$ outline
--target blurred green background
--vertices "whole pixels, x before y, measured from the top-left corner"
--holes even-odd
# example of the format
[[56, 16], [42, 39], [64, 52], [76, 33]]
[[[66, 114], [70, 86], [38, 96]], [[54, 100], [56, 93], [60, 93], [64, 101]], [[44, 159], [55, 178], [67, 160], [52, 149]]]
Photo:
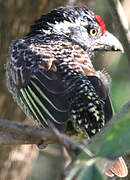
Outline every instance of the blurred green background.
[[[86, 5], [90, 7], [94, 11], [102, 16], [106, 24], [108, 30], [110, 31], [120, 39], [120, 35], [119, 30], [113, 19], [109, 6], [106, 1], [102, 0], [76, 0], [36, 0], [0, 0], [0, 118], [10, 119], [11, 120], [22, 121], [31, 124], [31, 121], [26, 119], [24, 114], [14, 102], [6, 87], [5, 70], [4, 66], [5, 66], [8, 56], [8, 52], [9, 46], [12, 40], [17, 39], [21, 37], [29, 31], [29, 26], [33, 23], [35, 19], [39, 18], [42, 14], [47, 12], [54, 8], [59, 6], [70, 5]], [[15, 152], [14, 148], [20, 149], [18, 147], [5, 146], [0, 148], [2, 158], [0, 162], [0, 179], [7, 180], [13, 179], [21, 180], [25, 179], [34, 180], [47, 180], [58, 179], [57, 171], [60, 167], [60, 159], [57, 154], [57, 150], [53, 149], [51, 152], [51, 156], [49, 156], [47, 152], [40, 152], [40, 153], [36, 161], [33, 160], [37, 158], [37, 149], [30, 148], [28, 155], [24, 160], [24, 164], [27, 164], [30, 160], [30, 164], [32, 164], [32, 169], [30, 173], [26, 172], [26, 170], [22, 171], [23, 166], [18, 165], [15, 161], [8, 160], [12, 152]], [[116, 111], [130, 99], [130, 67], [124, 54], [122, 55], [119, 53], [101, 53], [103, 54], [98, 54], [94, 57], [93, 61], [97, 70], [105, 69], [112, 77], [111, 90], [110, 94], [111, 94], [113, 106], [115, 111]], [[130, 6], [130, 0], [124, 0], [123, 3], [128, 20], [130, 23], [130, 13], [128, 9]], [[130, 167], [130, 156], [126, 155], [127, 163]], [[19, 173], [18, 177], [14, 169], [16, 170], [18, 168]], [[34, 158], [32, 151], [33, 149], [36, 157]], [[130, 179], [130, 175], [129, 177], [122, 179]]]

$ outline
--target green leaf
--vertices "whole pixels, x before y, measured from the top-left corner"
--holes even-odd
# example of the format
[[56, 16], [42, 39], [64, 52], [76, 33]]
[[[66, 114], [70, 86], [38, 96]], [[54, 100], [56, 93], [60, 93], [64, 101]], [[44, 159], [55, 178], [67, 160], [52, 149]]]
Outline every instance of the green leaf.
[[[115, 121], [115, 122], [107, 135], [104, 141], [104, 142], [100, 148], [99, 152], [96, 154], [99, 156], [106, 157], [112, 159], [114, 159], [122, 155], [130, 150], [130, 110], [129, 104], [126, 104], [116, 116], [116, 118], [118, 117], [117, 121]], [[120, 119], [121, 117], [121, 121]]]

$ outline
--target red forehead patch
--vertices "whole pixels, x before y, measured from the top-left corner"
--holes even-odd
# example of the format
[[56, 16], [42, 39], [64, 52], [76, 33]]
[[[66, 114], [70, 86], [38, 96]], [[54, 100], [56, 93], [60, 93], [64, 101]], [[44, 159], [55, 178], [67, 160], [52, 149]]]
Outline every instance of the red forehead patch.
[[106, 27], [102, 19], [99, 15], [95, 14], [94, 15], [96, 20], [100, 26], [102, 33], [103, 35], [105, 33]]

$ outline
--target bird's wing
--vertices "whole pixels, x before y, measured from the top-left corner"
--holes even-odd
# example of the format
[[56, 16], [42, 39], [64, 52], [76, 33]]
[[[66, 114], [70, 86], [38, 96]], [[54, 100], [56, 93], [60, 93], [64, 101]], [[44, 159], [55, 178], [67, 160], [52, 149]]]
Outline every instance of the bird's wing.
[[7, 66], [7, 78], [11, 87], [9, 87], [13, 94], [17, 93], [17, 99], [16, 99], [22, 108], [25, 112], [29, 110], [29, 114], [33, 119], [38, 121], [38, 124], [45, 127], [49, 125], [49, 121], [54, 123], [58, 128], [62, 127], [66, 122], [68, 118], [68, 114], [69, 106], [64, 94], [64, 88], [61, 83], [60, 78], [56, 72], [56, 67], [52, 64], [56, 60], [49, 47], [42, 44], [31, 44], [22, 39], [23, 40], [18, 40], [13, 42], [12, 46], [10, 48], [11, 59]]
[[111, 102], [109, 95], [108, 89], [107, 89], [99, 78], [95, 76], [88, 76], [88, 78], [91, 82], [94, 87], [96, 92], [100, 98], [104, 100], [105, 104], [104, 105], [104, 109], [105, 117], [106, 121], [108, 121], [112, 118], [113, 114], [113, 110]]

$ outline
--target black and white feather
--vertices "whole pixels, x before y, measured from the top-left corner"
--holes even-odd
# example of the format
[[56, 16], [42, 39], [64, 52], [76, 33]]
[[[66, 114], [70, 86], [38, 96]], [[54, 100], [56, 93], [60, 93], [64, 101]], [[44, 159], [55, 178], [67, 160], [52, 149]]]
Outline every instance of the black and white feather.
[[[97, 72], [94, 68], [90, 59], [95, 50], [100, 49], [99, 44], [103, 50], [103, 44], [105, 41], [104, 50], [106, 50], [106, 43], [110, 47], [107, 40], [107, 33], [104, 32], [104, 24], [95, 18], [95, 14], [87, 8], [71, 7], [66, 8], [58, 8], [43, 16], [38, 20], [35, 23], [31, 28], [29, 33], [21, 39], [13, 41], [10, 47], [10, 59], [7, 64], [6, 72], [9, 90], [13, 95], [14, 99], [28, 116], [37, 122], [38, 126], [48, 127], [50, 120], [59, 129], [69, 134], [73, 135], [73, 132], [81, 134], [85, 137], [86, 136], [90, 137], [96, 134], [104, 126], [106, 122], [110, 120], [113, 114], [111, 104], [109, 98], [109, 93], [108, 88], [102, 80], [101, 75], [102, 73]], [[106, 40], [101, 44], [100, 40], [106, 37]], [[94, 29], [93, 34], [89, 33]]]

